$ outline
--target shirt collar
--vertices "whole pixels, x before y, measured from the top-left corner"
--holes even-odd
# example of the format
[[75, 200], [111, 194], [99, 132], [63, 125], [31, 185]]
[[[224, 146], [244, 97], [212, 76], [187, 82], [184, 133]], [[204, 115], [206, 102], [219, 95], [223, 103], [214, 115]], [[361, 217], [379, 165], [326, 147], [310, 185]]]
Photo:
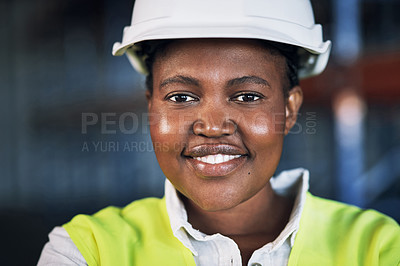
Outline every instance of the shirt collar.
[[192, 245], [185, 231], [190, 232], [195, 231], [191, 225], [188, 221], [187, 214], [185, 207], [183, 203], [179, 198], [176, 190], [167, 178], [165, 184], [165, 195], [167, 212], [168, 214], [172, 231], [175, 237], [197, 257], [198, 254]]
[[294, 243], [295, 237], [298, 231], [300, 222], [301, 215], [304, 207], [307, 192], [309, 188], [309, 171], [301, 168], [291, 170], [282, 172], [279, 176], [271, 178], [271, 184], [272, 188], [278, 195], [295, 197], [295, 199], [292, 211], [289, 220], [287, 224], [281, 233], [276, 240], [272, 242], [271, 251], [280, 247], [288, 238], [290, 247], [292, 248]]
[[[270, 180], [272, 189], [279, 195], [295, 197], [294, 205], [288, 223], [281, 233], [268, 247], [268, 251], [272, 251], [278, 248], [288, 239], [291, 248], [294, 243], [295, 236], [299, 228], [301, 214], [303, 210], [307, 192], [309, 187], [309, 171], [298, 167], [297, 169], [285, 171]], [[183, 203], [179, 198], [176, 190], [167, 178], [166, 180], [165, 185], [165, 190], [166, 206], [172, 230], [175, 237], [196, 256], [198, 255], [191, 242], [187, 234], [190, 234], [195, 240], [206, 240], [214, 236], [208, 236], [193, 228], [191, 224], [188, 222], [187, 213]]]

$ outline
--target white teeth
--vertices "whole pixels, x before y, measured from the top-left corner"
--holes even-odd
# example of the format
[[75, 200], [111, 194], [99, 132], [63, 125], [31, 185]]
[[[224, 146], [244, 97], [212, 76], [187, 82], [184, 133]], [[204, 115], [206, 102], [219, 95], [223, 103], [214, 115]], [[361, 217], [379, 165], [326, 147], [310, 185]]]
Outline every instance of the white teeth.
[[224, 155], [223, 158], [224, 161], [229, 161], [230, 160], [230, 156], [228, 155]]
[[220, 154], [218, 154], [215, 158], [215, 163], [220, 163], [224, 162], [224, 156]]
[[202, 162], [210, 164], [217, 164], [227, 162], [236, 158], [242, 157], [240, 156], [242, 155], [229, 155], [217, 154], [215, 155], [210, 155], [199, 157], [194, 157], [194, 159], [195, 159]]

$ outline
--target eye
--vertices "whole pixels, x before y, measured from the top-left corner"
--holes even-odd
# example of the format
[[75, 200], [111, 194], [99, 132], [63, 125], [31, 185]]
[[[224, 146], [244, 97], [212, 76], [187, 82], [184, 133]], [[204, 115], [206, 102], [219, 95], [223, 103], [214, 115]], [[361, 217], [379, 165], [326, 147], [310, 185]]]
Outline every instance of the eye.
[[259, 100], [263, 98], [262, 96], [254, 93], [243, 93], [234, 97], [233, 98], [234, 101], [241, 102], [254, 102]]
[[197, 101], [197, 99], [193, 97], [186, 94], [174, 94], [176, 95], [168, 96], [167, 99], [173, 102], [180, 103], [185, 103], [190, 102]]

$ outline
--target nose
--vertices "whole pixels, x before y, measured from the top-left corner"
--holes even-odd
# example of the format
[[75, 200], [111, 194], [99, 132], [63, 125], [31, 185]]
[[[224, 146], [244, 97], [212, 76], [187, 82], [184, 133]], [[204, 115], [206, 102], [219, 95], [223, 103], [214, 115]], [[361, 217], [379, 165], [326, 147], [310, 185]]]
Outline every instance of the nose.
[[227, 114], [221, 111], [219, 112], [214, 112], [210, 111], [203, 114], [199, 115], [199, 119], [196, 120], [193, 124], [193, 134], [213, 138], [231, 135], [235, 133], [237, 128], [236, 124], [233, 120], [229, 118]]

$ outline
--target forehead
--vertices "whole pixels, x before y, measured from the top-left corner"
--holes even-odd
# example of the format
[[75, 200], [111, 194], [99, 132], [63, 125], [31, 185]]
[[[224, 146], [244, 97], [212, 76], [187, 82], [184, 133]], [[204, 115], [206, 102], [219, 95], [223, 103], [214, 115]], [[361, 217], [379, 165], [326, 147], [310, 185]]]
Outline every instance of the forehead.
[[269, 46], [262, 41], [246, 39], [188, 39], [186, 40], [174, 40], [164, 45], [156, 50], [155, 61], [155, 72], [161, 68], [162, 72], [184, 71], [193, 68], [204, 72], [205, 74], [210, 72], [215, 73], [223, 71], [250, 72], [254, 72], [245, 74], [257, 74], [256, 72], [267, 72], [276, 76], [282, 76], [285, 68], [285, 58], [276, 49]]
[[185, 55], [185, 53], [189, 53], [194, 56], [197, 54], [202, 53], [229, 53], [233, 56], [244, 54], [255, 53], [262, 54], [267, 60], [283, 58], [277, 49], [273, 47], [266, 42], [254, 39], [231, 39], [227, 38], [223, 39], [211, 38], [209, 39], [183, 39], [171, 40], [160, 45], [160, 49], [156, 49], [156, 57], [164, 58], [169, 55], [173, 57], [181, 55]]

